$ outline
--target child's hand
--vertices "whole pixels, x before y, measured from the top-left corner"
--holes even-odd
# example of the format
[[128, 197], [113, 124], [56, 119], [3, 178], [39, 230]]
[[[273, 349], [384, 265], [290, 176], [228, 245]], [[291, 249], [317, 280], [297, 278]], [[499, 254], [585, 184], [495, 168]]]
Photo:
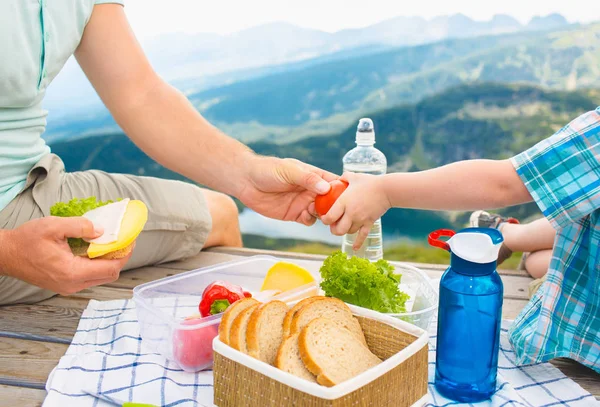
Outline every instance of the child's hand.
[[349, 185], [345, 192], [340, 196], [325, 216], [320, 218], [323, 223], [330, 226], [331, 234], [338, 235], [353, 234], [358, 232], [353, 249], [358, 250], [362, 245], [368, 235], [373, 223], [383, 215], [391, 206], [383, 185], [384, 177], [380, 176], [351, 173], [345, 173], [341, 179], [347, 181]]

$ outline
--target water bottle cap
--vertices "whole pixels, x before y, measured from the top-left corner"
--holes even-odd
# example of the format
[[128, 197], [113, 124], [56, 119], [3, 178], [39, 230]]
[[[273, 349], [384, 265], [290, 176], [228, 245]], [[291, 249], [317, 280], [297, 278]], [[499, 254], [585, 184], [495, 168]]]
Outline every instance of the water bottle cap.
[[448, 240], [447, 242], [452, 253], [464, 260], [475, 263], [484, 264], [491, 263], [497, 261], [500, 248], [503, 241], [502, 235], [498, 230], [489, 228], [468, 228], [460, 231]]
[[370, 118], [361, 118], [358, 123], [356, 135], [356, 144], [375, 144], [375, 134], [373, 122]]

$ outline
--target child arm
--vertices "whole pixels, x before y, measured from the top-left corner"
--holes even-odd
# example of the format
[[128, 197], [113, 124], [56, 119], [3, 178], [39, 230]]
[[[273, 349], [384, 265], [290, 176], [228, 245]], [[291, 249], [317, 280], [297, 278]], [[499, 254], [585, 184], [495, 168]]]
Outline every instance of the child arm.
[[510, 160], [471, 160], [454, 163], [426, 171], [412, 173], [398, 173], [386, 175], [382, 183], [386, 195], [392, 207], [415, 208], [435, 210], [456, 210], [461, 211], [481, 209], [493, 209], [530, 202], [532, 198], [516, 171]]
[[434, 210], [460, 210], [489, 209], [514, 205], [531, 201], [531, 196], [509, 160], [498, 161], [488, 160], [472, 160], [455, 163], [425, 171], [413, 173], [395, 173], [381, 176], [347, 173], [342, 178], [349, 182], [349, 187], [340, 197], [325, 216], [320, 219], [324, 224], [329, 225], [332, 233], [338, 235], [358, 233], [355, 243], [355, 250], [359, 248], [367, 236], [373, 223], [392, 207], [415, 208]]

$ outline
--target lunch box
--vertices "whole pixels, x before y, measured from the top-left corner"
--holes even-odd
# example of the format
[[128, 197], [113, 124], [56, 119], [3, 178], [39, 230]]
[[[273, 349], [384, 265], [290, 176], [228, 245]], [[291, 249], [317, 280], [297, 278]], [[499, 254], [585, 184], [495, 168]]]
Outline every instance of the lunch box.
[[424, 272], [418, 268], [407, 264], [399, 263], [392, 263], [395, 268], [395, 273], [401, 274], [400, 290], [409, 294], [412, 298], [408, 301], [412, 304], [411, 311], [397, 314], [387, 313], [386, 315], [393, 317], [398, 318], [415, 325], [427, 331], [431, 322], [436, 314], [439, 301], [439, 296], [437, 287], [432, 279]]
[[[270, 256], [254, 256], [195, 270], [143, 284], [134, 288], [133, 292], [142, 340], [144, 345], [175, 363], [182, 369], [189, 372], [194, 372], [210, 368], [213, 361], [212, 342], [217, 334], [222, 314], [201, 318], [187, 320], [185, 319], [199, 313], [198, 307], [205, 287], [217, 280], [223, 280], [240, 286], [261, 301], [276, 299], [289, 303], [317, 293], [318, 289], [316, 282], [269, 298], [259, 291], [268, 270], [281, 259]], [[318, 280], [318, 270], [310, 273]], [[305, 266], [302, 261], [293, 261], [300, 266]]]
[[327, 407], [348, 406], [393, 406], [404, 407], [425, 405], [429, 401], [428, 388], [428, 335], [426, 331], [402, 320], [369, 310], [349, 305], [362, 326], [369, 348], [384, 362], [344, 382], [332, 387], [326, 387], [304, 380], [244, 354], [221, 342], [218, 337], [213, 341], [214, 357], [214, 404], [219, 407], [235, 407], [258, 406], [264, 407], [297, 406]]

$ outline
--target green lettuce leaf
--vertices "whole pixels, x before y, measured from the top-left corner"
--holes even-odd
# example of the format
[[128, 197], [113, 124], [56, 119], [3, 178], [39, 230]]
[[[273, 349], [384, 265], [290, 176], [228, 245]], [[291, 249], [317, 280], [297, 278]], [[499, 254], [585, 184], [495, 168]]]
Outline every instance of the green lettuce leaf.
[[[93, 196], [88, 198], [82, 199], [75, 198], [67, 203], [59, 202], [54, 205], [50, 208], [50, 212], [51, 216], [64, 217], [76, 217], [81, 216], [91, 210], [114, 202], [112, 201], [98, 201], [95, 196]], [[82, 239], [76, 238], [68, 238], [68, 243], [72, 251], [77, 253], [86, 250], [89, 244]]]
[[401, 292], [398, 286], [402, 275], [394, 273], [394, 267], [383, 259], [371, 264], [370, 260], [354, 257], [348, 259], [346, 254], [338, 251], [326, 258], [320, 270], [322, 281], [320, 285], [325, 292], [326, 296], [335, 297], [345, 302], [384, 313], [401, 313], [406, 311], [405, 304], [409, 297], [406, 293]]

